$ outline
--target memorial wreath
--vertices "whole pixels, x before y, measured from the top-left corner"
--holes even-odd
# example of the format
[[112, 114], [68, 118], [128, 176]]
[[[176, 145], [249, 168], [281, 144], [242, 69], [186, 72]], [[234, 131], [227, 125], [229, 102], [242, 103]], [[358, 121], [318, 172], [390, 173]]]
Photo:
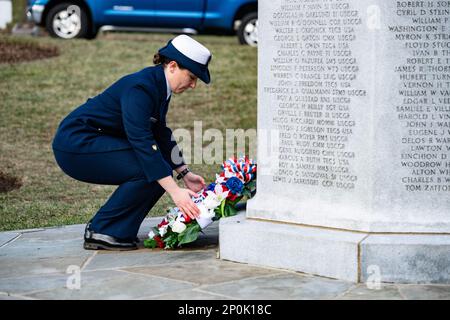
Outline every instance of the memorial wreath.
[[198, 238], [200, 232], [214, 221], [218, 220], [221, 218], [236, 215], [237, 211], [236, 206], [241, 200], [251, 198], [256, 189], [256, 163], [247, 157], [242, 157], [238, 158], [234, 157], [227, 160], [222, 164], [220, 174], [216, 174], [216, 180], [198, 193], [196, 198], [191, 198], [200, 210], [200, 217], [194, 220], [183, 215], [178, 207], [170, 208], [161, 223], [151, 229], [148, 235], [148, 239], [144, 239], [144, 246], [148, 248], [155, 248], [172, 249], [194, 241]]

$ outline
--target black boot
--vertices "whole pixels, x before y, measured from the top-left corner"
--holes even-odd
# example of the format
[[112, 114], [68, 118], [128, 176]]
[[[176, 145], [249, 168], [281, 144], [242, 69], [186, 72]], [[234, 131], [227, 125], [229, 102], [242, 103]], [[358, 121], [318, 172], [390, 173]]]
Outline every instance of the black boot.
[[134, 250], [138, 248], [135, 242], [126, 241], [118, 239], [114, 237], [107, 235], [94, 232], [90, 230], [89, 231], [90, 223], [88, 223], [85, 230], [84, 239], [84, 249], [91, 250], [108, 250], [119, 251]]

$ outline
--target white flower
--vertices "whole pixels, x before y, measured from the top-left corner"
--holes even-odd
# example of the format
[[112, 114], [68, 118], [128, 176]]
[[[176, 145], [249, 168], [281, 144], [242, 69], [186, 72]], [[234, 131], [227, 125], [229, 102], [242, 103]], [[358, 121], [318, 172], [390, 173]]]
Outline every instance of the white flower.
[[162, 226], [158, 229], [158, 230], [161, 237], [163, 237], [167, 232], [168, 226], [167, 224]]
[[226, 199], [229, 193], [229, 191], [223, 191], [222, 185], [218, 184], [216, 184], [214, 191], [214, 192], [218, 198], [218, 201], [222, 202], [222, 201]]
[[218, 196], [213, 192], [211, 191], [207, 191], [207, 196], [204, 200], [203, 202], [204, 206], [208, 209], [214, 209], [220, 205], [221, 201], [220, 201]]
[[216, 176], [216, 182], [215, 180], [216, 185], [218, 185], [225, 182], [226, 178], [225, 180], [225, 177], [220, 177], [217, 173]]
[[203, 203], [201, 204], [197, 204], [197, 205], [200, 210], [200, 217], [208, 219], [209, 218], [213, 218], [215, 216], [214, 209], [208, 209]]
[[177, 218], [179, 210], [178, 208], [171, 208], [169, 212], [166, 216], [166, 221], [170, 222], [168, 223], [172, 222]]
[[173, 224], [174, 222], [175, 224], [175, 221], [183, 222], [183, 223], [185, 222], [185, 218], [181, 211], [179, 211], [178, 214], [177, 218], [174, 220], [171, 226], [172, 228]]
[[184, 231], [186, 229], [186, 225], [180, 221], [176, 220], [172, 226], [172, 231], [176, 233], [180, 233]]
[[229, 171], [225, 171], [224, 173], [225, 175], [225, 179], [226, 177], [228, 181], [228, 178], [235, 177], [236, 175], [236, 173]]
[[150, 232], [148, 234], [149, 239], [153, 239], [155, 235], [155, 234], [153, 230], [150, 230]]

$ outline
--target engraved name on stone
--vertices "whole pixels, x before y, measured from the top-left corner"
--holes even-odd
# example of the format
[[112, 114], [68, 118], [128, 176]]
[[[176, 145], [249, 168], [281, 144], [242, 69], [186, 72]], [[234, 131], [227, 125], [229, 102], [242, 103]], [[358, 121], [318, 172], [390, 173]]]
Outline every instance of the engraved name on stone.
[[450, 38], [450, 1], [396, 1], [396, 15], [401, 18], [401, 24], [387, 26], [393, 37], [407, 53], [402, 64], [395, 67], [395, 71], [399, 78], [398, 98], [395, 107], [398, 118], [402, 125], [403, 131], [400, 139], [403, 146], [399, 161], [404, 173], [401, 179], [405, 189], [412, 192], [423, 191], [450, 191]]
[[273, 86], [263, 88], [263, 92], [271, 97], [271, 107], [275, 112], [272, 120], [274, 126], [280, 133], [280, 150], [279, 169], [272, 181], [287, 183], [319, 186], [328, 188], [353, 189], [358, 176], [352, 171], [352, 164], [357, 156], [349, 146], [356, 124], [352, 116], [352, 98], [366, 96], [366, 90], [355, 87], [354, 82], [358, 76], [359, 68], [357, 59], [353, 55], [351, 45], [356, 39], [356, 28], [363, 26], [360, 14], [349, 2], [319, 0], [311, 1], [285, 0], [277, 11], [273, 12], [272, 18], [269, 22], [272, 29], [272, 35], [278, 49], [273, 52], [270, 68]]

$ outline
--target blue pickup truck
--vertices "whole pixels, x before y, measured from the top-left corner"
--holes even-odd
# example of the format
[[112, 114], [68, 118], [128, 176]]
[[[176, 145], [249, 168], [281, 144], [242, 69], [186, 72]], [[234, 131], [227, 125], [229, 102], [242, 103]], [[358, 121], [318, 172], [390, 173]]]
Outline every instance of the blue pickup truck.
[[148, 31], [194, 34], [199, 33], [208, 33], [237, 34], [240, 43], [256, 46], [257, 42], [257, 0], [28, 0], [27, 9], [27, 18], [39, 25], [45, 27], [51, 36], [67, 39], [78, 38], [95, 38], [99, 30]]

